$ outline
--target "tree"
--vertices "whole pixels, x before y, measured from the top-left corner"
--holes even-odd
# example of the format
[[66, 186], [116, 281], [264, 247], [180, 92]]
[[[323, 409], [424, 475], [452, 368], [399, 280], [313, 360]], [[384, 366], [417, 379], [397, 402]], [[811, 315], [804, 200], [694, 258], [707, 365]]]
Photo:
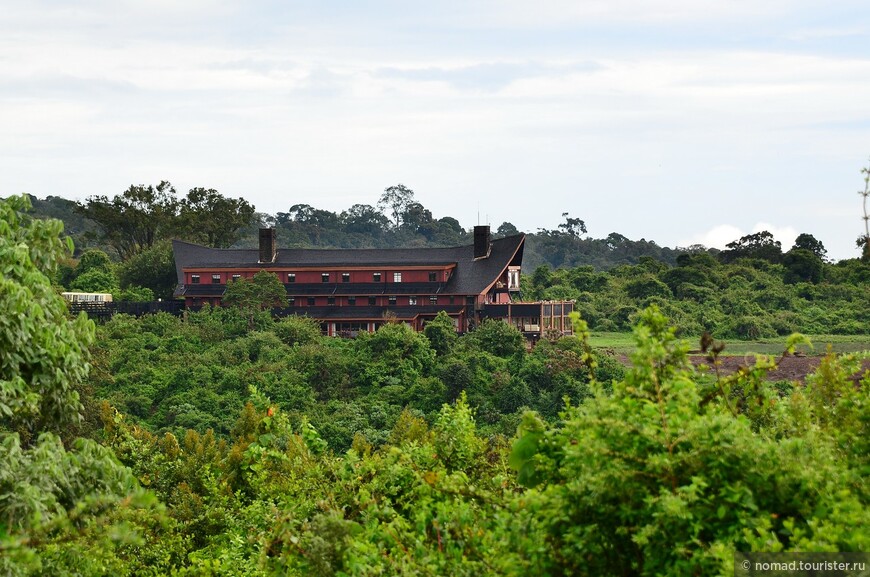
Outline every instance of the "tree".
[[402, 223], [402, 227], [413, 233], [422, 234], [428, 238], [431, 238], [432, 228], [434, 221], [432, 213], [419, 202], [409, 202], [406, 206], [401, 216]]
[[400, 183], [386, 188], [380, 198], [377, 205], [380, 210], [391, 215], [394, 221], [394, 228], [398, 229], [401, 224], [401, 219], [408, 207], [414, 200], [414, 191]]
[[448, 354], [452, 349], [457, 339], [456, 328], [453, 321], [445, 311], [440, 311], [433, 320], [425, 324], [424, 333], [429, 341], [432, 348], [439, 357]]
[[166, 299], [172, 298], [177, 276], [172, 246], [169, 241], [164, 240], [156, 243], [151, 247], [140, 252], [118, 266], [117, 272], [121, 288], [125, 289], [134, 286], [149, 288], [157, 298]]
[[799, 282], [806, 282], [817, 283], [821, 281], [824, 265], [822, 259], [814, 252], [810, 250], [797, 247], [793, 248], [783, 256], [782, 263], [786, 269], [786, 273], [784, 277], [784, 282], [791, 284]]
[[162, 181], [156, 186], [132, 185], [123, 193], [110, 200], [105, 196], [93, 196], [77, 206], [78, 212], [97, 223], [102, 230], [102, 237], [117, 253], [121, 260], [125, 260], [140, 251], [150, 247], [159, 239], [170, 236], [176, 229], [179, 209], [178, 201], [175, 197], [176, 191], [168, 181]]
[[83, 314], [73, 320], [68, 320], [66, 304], [54, 290], [49, 279], [66, 249], [71, 252], [72, 246], [64, 246], [60, 239], [63, 227], [61, 221], [32, 219], [22, 213], [30, 208], [29, 200], [23, 196], [14, 196], [0, 203], [0, 263], [3, 273], [0, 279], [0, 404], [0, 430], [17, 430], [28, 438], [39, 431], [50, 429], [58, 430], [79, 420], [80, 402], [77, 387], [88, 373], [88, 345], [93, 341], [94, 325]]
[[119, 292], [119, 280], [113, 272], [99, 269], [92, 269], [77, 276], [70, 285], [70, 290], [75, 291], [95, 293], [114, 293]]
[[503, 222], [496, 231], [496, 237], [504, 237], [511, 236], [519, 234], [519, 230], [510, 222]]
[[388, 227], [390, 222], [385, 216], [374, 207], [370, 205], [360, 204], [355, 204], [348, 209], [340, 214], [340, 220], [344, 227], [347, 233], [352, 233], [363, 234], [376, 237], [383, 233]]
[[[852, 527], [861, 520], [844, 513], [846, 501], [863, 510], [864, 489], [844, 481], [858, 474], [861, 464], [848, 471], [843, 452], [866, 448], [858, 435], [842, 441], [846, 451], [838, 450], [812, 424], [805, 398], [780, 399], [764, 379], [775, 363], [765, 359], [712, 385], [703, 385], [687, 357], [688, 343], [674, 339], [674, 331], [655, 307], [643, 312], [635, 332], [636, 350], [631, 354], [633, 367], [609, 394], [594, 383], [594, 396], [581, 404], [566, 408], [556, 425], [547, 425], [532, 413], [524, 415], [510, 461], [523, 485], [536, 488], [524, 494], [513, 525], [530, 531], [527, 543], [534, 548], [525, 574], [550, 575], [731, 575], [734, 551], [860, 550], [867, 534], [856, 535]], [[839, 390], [856, 396], [854, 384]], [[833, 407], [824, 407], [827, 416]]]
[[775, 239], [769, 231], [763, 231], [746, 235], [737, 240], [727, 244], [726, 247], [730, 250], [725, 250], [718, 255], [723, 262], [732, 262], [737, 259], [742, 258], [752, 258], [766, 260], [774, 263], [779, 262], [782, 256], [781, 243]]
[[806, 233], [801, 233], [796, 239], [791, 250], [798, 249], [806, 250], [812, 252], [815, 256], [824, 261], [826, 257], [827, 251], [822, 242], [816, 239], [813, 235]]
[[562, 213], [562, 217], [565, 218], [565, 222], [557, 226], [565, 233], [575, 238], [579, 238], [581, 234], [586, 234], [587, 229], [584, 221], [578, 218], [570, 217], [568, 212]]
[[76, 274], [79, 275], [94, 269], [108, 272], [112, 270], [112, 265], [111, 261], [106, 253], [98, 249], [89, 249], [82, 254], [76, 267]]
[[287, 294], [283, 284], [275, 274], [262, 270], [249, 279], [241, 278], [228, 283], [222, 300], [224, 304], [240, 308], [248, 316], [249, 330], [253, 330], [255, 317], [257, 312], [272, 308], [286, 306], [287, 302]]
[[503, 321], [494, 319], [485, 319], [475, 330], [465, 337], [465, 341], [482, 350], [499, 357], [510, 357], [525, 351], [525, 340], [521, 332], [515, 327]]
[[215, 190], [198, 187], [190, 189], [185, 199], [180, 202], [179, 213], [179, 222], [185, 236], [193, 240], [204, 242], [210, 247], [227, 248], [240, 238], [239, 231], [249, 225], [255, 213], [255, 208], [241, 197], [237, 199], [225, 197]]
[[62, 222], [55, 220], [35, 220], [22, 213], [31, 207], [26, 195], [0, 200], [0, 345], [0, 503], [0, 573], [5, 575], [60, 574], [92, 575], [123, 572], [123, 561], [115, 555], [116, 541], [134, 542], [138, 537], [128, 517], [144, 519], [132, 509], [145, 502], [131, 471], [119, 464], [110, 450], [88, 439], [68, 439], [70, 448], [65, 448], [56, 432], [69, 436], [70, 427], [81, 420], [82, 404], [77, 390], [89, 373], [88, 346], [94, 341], [94, 324], [83, 313], [70, 320], [64, 300], [54, 291], [49, 279], [64, 254], [72, 251], [72, 241], [61, 242]]

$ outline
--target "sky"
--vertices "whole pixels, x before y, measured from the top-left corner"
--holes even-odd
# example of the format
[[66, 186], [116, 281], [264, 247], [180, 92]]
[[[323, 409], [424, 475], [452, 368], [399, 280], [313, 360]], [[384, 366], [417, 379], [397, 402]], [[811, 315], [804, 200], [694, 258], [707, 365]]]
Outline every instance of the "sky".
[[131, 185], [171, 181], [181, 194], [198, 185], [250, 201], [262, 213], [284, 212], [298, 202], [338, 212], [358, 203], [375, 205], [384, 188], [402, 182], [435, 217], [454, 216], [465, 226], [510, 222], [523, 231], [556, 228], [565, 212], [584, 220], [593, 238], [614, 232], [672, 247], [696, 244], [721, 247], [745, 234], [769, 229], [788, 250], [797, 234], [807, 232], [823, 242], [833, 259], [858, 257], [855, 239], [864, 232], [861, 206], [862, 170], [870, 161], [870, 6], [866, 1], [750, 0], [408, 1], [251, 1], [0, 0], [0, 197], [21, 193], [77, 199], [121, 193]]

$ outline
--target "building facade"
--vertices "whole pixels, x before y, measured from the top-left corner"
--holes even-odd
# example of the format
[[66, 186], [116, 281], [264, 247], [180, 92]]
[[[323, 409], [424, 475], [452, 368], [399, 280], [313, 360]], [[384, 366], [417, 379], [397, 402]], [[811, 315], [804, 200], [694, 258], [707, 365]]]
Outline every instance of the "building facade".
[[567, 317], [574, 303], [558, 303], [558, 317], [552, 316], [557, 307], [549, 303], [518, 303], [521, 267], [525, 236], [521, 234], [493, 240], [488, 226], [477, 226], [474, 231], [474, 245], [446, 248], [374, 249], [278, 249], [274, 229], [260, 229], [259, 249], [215, 249], [181, 241], [173, 241], [178, 283], [175, 296], [184, 298], [187, 306], [193, 308], [206, 304], [219, 307], [228, 282], [252, 276], [261, 270], [272, 272], [281, 280], [287, 292], [287, 307], [280, 313], [305, 315], [318, 320], [325, 334], [351, 337], [362, 331], [372, 332], [385, 322], [404, 322], [419, 330], [440, 311], [445, 311], [453, 320], [458, 332], [470, 331], [484, 318], [498, 318], [510, 322], [531, 336], [549, 328], [565, 334], [571, 332]]

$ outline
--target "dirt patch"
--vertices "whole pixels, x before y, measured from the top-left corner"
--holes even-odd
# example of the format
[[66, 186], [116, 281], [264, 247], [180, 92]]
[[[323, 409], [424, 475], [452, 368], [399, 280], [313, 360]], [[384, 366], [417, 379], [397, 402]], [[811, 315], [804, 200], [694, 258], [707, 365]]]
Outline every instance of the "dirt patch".
[[[786, 380], [803, 382], [808, 374], [812, 373], [819, 367], [822, 357], [788, 356], [778, 360], [776, 370], [770, 371], [767, 375], [767, 380], [774, 381]], [[731, 374], [744, 366], [754, 366], [756, 356], [749, 354], [745, 356], [720, 356], [720, 373], [724, 375]], [[690, 355], [690, 359], [694, 366], [711, 364], [705, 355]], [[870, 370], [870, 360], [864, 360], [862, 371], [856, 376], [856, 382], [864, 372]], [[627, 356], [621, 354], [619, 360], [628, 367], [630, 362]]]

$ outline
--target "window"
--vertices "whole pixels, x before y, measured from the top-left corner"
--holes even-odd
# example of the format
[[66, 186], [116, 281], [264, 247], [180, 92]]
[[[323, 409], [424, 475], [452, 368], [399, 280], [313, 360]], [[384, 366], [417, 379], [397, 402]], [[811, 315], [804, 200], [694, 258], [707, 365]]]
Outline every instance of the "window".
[[449, 304], [453, 305], [455, 300], [455, 298], [452, 294], [450, 297], [449, 295]]
[[400, 272], [394, 272], [393, 277], [393, 282], [398, 283], [402, 282], [402, 273]]
[[436, 282], [437, 280], [437, 272], [429, 272], [428, 277], [429, 275], [429, 282]]
[[194, 284], [199, 284], [200, 282], [200, 275], [196, 274], [192, 274], [194, 275], [191, 275], [191, 283]]
[[288, 297], [288, 303], [290, 307], [295, 306], [295, 296], [292, 296]]
[[220, 284], [221, 280], [221, 275], [219, 274], [212, 274], [212, 284]]
[[381, 273], [379, 272], [375, 272], [377, 273], [373, 273], [373, 282], [381, 282]]
[[321, 279], [322, 283], [327, 283], [330, 281], [330, 277], [329, 273], [322, 273], [321, 275]]
[[330, 305], [335, 305], [335, 297], [330, 296], [330, 297], [327, 298], [327, 304]]
[[307, 300], [308, 305], [310, 306], [314, 306], [315, 304], [315, 297], [308, 297]]
[[371, 295], [368, 299], [368, 302], [370, 306], [375, 306], [376, 304], [376, 297], [372, 296]]
[[348, 305], [350, 305], [352, 306], [356, 304], [356, 297], [354, 296], [349, 296], [348, 299]]
[[241, 277], [241, 275], [239, 274], [232, 274], [232, 280], [235, 281], [239, 280]]
[[342, 273], [342, 282], [345, 283], [349, 283], [350, 281], [350, 273]]
[[290, 283], [295, 283], [296, 281], [296, 274], [294, 273], [288, 273], [287, 276], [287, 282]]
[[409, 296], [409, 306], [415, 306], [417, 303], [417, 297], [415, 296]]
[[389, 305], [391, 306], [395, 306], [397, 301], [397, 297], [395, 296], [390, 296], [388, 297]]
[[433, 295], [429, 296], [429, 304], [432, 305], [437, 305], [438, 303], [438, 298], [436, 295]]

